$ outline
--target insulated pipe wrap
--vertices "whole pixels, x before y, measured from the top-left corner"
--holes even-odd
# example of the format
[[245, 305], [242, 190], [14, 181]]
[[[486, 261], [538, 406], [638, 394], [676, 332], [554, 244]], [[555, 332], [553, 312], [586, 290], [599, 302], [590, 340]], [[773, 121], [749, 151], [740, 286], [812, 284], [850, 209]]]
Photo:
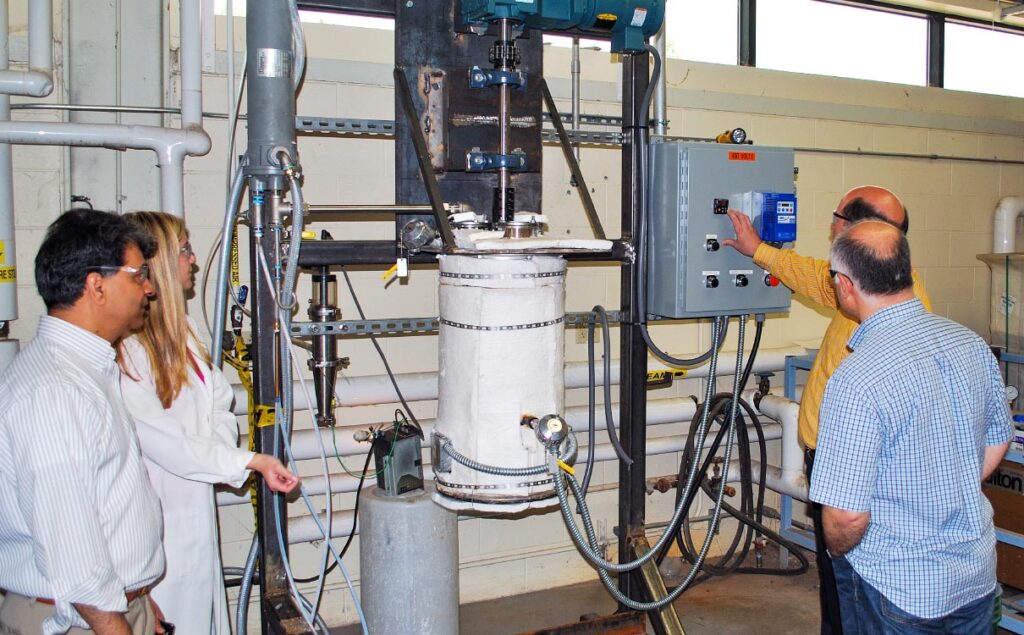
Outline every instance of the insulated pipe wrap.
[[[520, 468], [545, 464], [545, 450], [529, 427], [521, 425], [522, 418], [564, 413], [564, 297], [565, 261], [556, 257], [491, 257], [441, 256], [440, 261], [439, 409], [435, 431], [450, 440], [453, 448], [476, 462], [492, 466]], [[515, 513], [528, 508], [553, 506], [556, 502], [550, 476], [506, 477], [481, 473], [451, 461], [451, 472], [434, 470], [439, 489], [434, 500], [449, 509]]]

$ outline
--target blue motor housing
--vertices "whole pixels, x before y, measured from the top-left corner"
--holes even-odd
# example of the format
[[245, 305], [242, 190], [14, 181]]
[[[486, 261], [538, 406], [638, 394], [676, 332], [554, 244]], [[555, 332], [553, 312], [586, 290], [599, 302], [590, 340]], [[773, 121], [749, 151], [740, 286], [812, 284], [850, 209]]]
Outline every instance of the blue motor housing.
[[599, 35], [610, 36], [612, 53], [637, 52], [643, 50], [645, 39], [656, 34], [661, 27], [664, 18], [665, 0], [462, 0], [462, 16], [465, 23], [483, 25], [502, 19], [508, 19], [520, 22], [527, 28], [553, 32], [576, 28]]

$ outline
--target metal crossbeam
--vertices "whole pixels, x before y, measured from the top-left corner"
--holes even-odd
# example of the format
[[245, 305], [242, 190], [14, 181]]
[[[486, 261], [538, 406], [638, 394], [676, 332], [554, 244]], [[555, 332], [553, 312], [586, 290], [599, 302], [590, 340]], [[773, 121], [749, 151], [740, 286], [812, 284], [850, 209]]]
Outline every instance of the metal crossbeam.
[[333, 133], [378, 136], [382, 135], [393, 136], [395, 132], [395, 121], [389, 120], [340, 118], [313, 116], [296, 116], [296, 130], [302, 132]]
[[[428, 333], [436, 332], [439, 328], [439, 319], [435, 317], [382, 319], [372, 320], [355, 320], [315, 323], [309, 322], [292, 322], [291, 331], [293, 336], [335, 335], [344, 336], [371, 336]], [[592, 313], [588, 312], [565, 313], [564, 323], [568, 327], [585, 327]], [[618, 323], [620, 319], [619, 311], [608, 311], [608, 323]]]
[[[395, 136], [395, 120], [341, 118], [314, 116], [296, 116], [296, 131], [306, 133], [341, 134], [363, 136]], [[595, 145], [622, 145], [622, 132], [579, 130], [574, 131], [567, 128], [566, 132], [571, 142]], [[584, 124], [613, 126], [620, 125], [621, 118], [585, 115], [580, 119]], [[559, 143], [557, 130], [547, 128], [542, 130], [542, 141]], [[551, 119], [546, 114], [545, 119]]]

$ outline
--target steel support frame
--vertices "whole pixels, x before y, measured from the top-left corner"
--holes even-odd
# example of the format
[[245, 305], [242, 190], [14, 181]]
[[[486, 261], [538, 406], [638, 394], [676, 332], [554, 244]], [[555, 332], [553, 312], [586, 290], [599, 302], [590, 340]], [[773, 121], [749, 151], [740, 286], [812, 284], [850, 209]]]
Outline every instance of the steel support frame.
[[[619, 416], [621, 445], [632, 463], [619, 462], [618, 519], [618, 548], [620, 563], [636, 558], [636, 546], [645, 538], [646, 468], [646, 393], [647, 351], [635, 305], [636, 291], [642, 279], [641, 272], [634, 261], [626, 260], [620, 266], [621, 309], [620, 314], [620, 395]], [[622, 126], [623, 143], [622, 150], [621, 235], [624, 241], [633, 242], [635, 250], [642, 247], [634, 242], [641, 232], [646, 129], [639, 109], [649, 82], [649, 55], [645, 53], [622, 56]], [[619, 590], [629, 597], [639, 600], [648, 597], [647, 587], [639, 571], [618, 575]], [[662, 633], [666, 630], [658, 612], [649, 612], [648, 616], [657, 633]], [[621, 612], [628, 609], [620, 605]]]
[[[262, 252], [268, 267], [273, 271], [280, 258], [271, 226], [280, 219], [277, 213], [281, 192], [286, 189], [284, 175], [278, 157], [282, 151], [288, 154], [291, 164], [299, 165], [295, 132], [295, 101], [291, 61], [292, 39], [290, 15], [286, 4], [275, 0], [249, 0], [246, 14], [247, 78], [248, 143], [244, 170], [249, 186], [250, 267], [251, 309], [252, 405], [257, 409], [272, 413], [279, 400], [280, 367], [285, 361], [278, 359], [278, 317], [275, 291], [261, 271], [257, 253]], [[287, 554], [287, 512], [285, 498], [272, 492], [261, 478], [256, 476], [256, 532], [260, 548], [259, 570], [260, 580], [261, 629], [264, 635], [299, 635], [312, 634], [290, 592], [285, 565]], [[284, 440], [278, 423], [256, 427], [253, 437], [256, 451], [273, 455], [284, 460]], [[280, 525], [283, 536], [279, 541], [276, 528]]]

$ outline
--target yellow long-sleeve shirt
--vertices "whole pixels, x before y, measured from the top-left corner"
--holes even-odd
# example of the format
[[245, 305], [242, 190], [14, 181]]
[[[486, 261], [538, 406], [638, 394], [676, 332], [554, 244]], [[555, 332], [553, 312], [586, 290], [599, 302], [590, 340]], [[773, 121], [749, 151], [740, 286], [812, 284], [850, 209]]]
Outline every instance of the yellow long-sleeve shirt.
[[[828, 272], [830, 267], [828, 261], [799, 255], [794, 250], [782, 250], [762, 243], [754, 253], [753, 259], [756, 264], [769, 272], [795, 293], [802, 295], [822, 306], [836, 311], [827, 328], [803, 390], [800, 406], [798, 422], [799, 439], [806, 448], [812, 449], [816, 447], [819, 421], [819, 412], [826, 384], [834, 371], [850, 352], [846, 345], [858, 323], [839, 312], [834, 288]], [[928, 311], [933, 310], [930, 301], [915, 271], [914, 276], [914, 292]]]

